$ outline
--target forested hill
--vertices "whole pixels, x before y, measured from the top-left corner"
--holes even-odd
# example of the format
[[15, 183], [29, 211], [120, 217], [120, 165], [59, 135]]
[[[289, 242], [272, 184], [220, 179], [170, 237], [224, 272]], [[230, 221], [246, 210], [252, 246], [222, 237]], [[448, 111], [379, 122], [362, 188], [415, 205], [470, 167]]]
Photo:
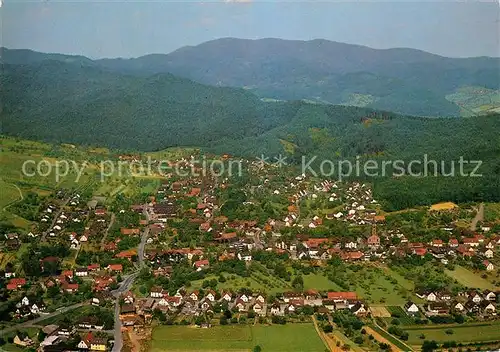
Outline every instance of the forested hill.
[[289, 161], [300, 161], [301, 156], [317, 156], [321, 158], [353, 158], [358, 155], [364, 158], [419, 160], [426, 154], [437, 160], [451, 161], [463, 156], [468, 160], [482, 160], [484, 177], [479, 179], [463, 178], [419, 179], [415, 178], [381, 179], [376, 182], [377, 192], [387, 199], [392, 209], [442, 200], [465, 201], [469, 200], [500, 199], [500, 116], [496, 115], [458, 119], [409, 117], [364, 108], [307, 103], [303, 101], [283, 102], [265, 102], [246, 90], [206, 86], [186, 79], [163, 73], [146, 77], [122, 74], [80, 61], [67, 62], [49, 60], [23, 65], [5, 65], [0, 77], [2, 84], [2, 133], [31, 139], [110, 147], [115, 149], [148, 151], [175, 146], [197, 146], [209, 151], [245, 156], [251, 158], [261, 154], [275, 156], [281, 153], [287, 156]]
[[120, 149], [155, 150], [173, 146], [198, 146], [218, 152], [252, 156], [262, 153], [278, 153], [286, 151], [291, 156], [328, 153], [344, 157], [379, 154], [410, 157], [415, 154], [445, 152], [449, 154], [464, 153], [469, 149], [483, 153], [499, 146], [500, 119], [495, 115], [465, 119], [435, 119], [408, 117], [364, 108], [307, 103], [302, 101], [284, 102], [265, 102], [246, 90], [240, 89], [211, 87], [165, 73], [144, 77], [116, 73], [93, 65], [48, 60], [27, 65], [5, 65], [2, 73], [3, 133], [54, 142], [101, 145]]
[[[11, 50], [2, 48], [2, 62], [8, 64], [31, 64], [48, 59], [97, 66], [116, 72], [146, 77], [159, 73], [171, 73], [200, 83], [217, 86], [241, 87], [251, 91], [261, 98], [271, 98], [285, 100], [296, 100], [305, 99], [317, 102], [368, 107], [419, 116], [458, 116], [462, 114], [478, 114], [500, 107], [500, 99], [490, 99], [482, 90], [493, 90], [487, 94], [499, 95], [500, 79], [498, 72], [500, 59], [484, 57], [472, 58], [448, 58], [413, 49], [400, 48], [380, 50], [361, 46], [322, 40], [301, 41], [295, 40], [267, 39], [251, 40], [231, 38], [222, 38], [191, 47], [185, 47], [168, 54], [154, 54], [132, 59], [103, 59], [94, 61], [81, 56], [39, 53], [28, 50]], [[462, 94], [458, 100], [449, 97], [459, 93], [464, 89], [473, 90], [473, 94]], [[482, 108], [471, 111], [468, 106], [471, 101], [474, 108]]]

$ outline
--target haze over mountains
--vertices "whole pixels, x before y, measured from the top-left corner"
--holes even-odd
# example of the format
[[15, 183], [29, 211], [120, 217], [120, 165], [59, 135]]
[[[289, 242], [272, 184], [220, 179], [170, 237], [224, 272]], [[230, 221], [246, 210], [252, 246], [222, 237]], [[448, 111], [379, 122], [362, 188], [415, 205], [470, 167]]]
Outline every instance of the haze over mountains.
[[242, 87], [262, 98], [289, 100], [305, 99], [317, 102], [362, 106], [421, 116], [458, 116], [462, 113], [460, 106], [446, 98], [462, 87], [479, 87], [496, 90], [500, 87], [500, 59], [484, 57], [474, 58], [448, 58], [413, 49], [392, 49], [382, 50], [324, 40], [298, 41], [275, 39], [252, 40], [225, 38], [207, 42], [193, 47], [185, 47], [168, 54], [153, 54], [131, 59], [109, 59], [91, 60], [82, 56], [71, 56], [56, 54], [45, 54], [29, 51], [2, 49], [2, 62], [14, 64], [29, 64], [47, 59], [74, 62], [101, 67], [119, 73], [146, 77], [158, 73], [169, 73], [208, 85]]

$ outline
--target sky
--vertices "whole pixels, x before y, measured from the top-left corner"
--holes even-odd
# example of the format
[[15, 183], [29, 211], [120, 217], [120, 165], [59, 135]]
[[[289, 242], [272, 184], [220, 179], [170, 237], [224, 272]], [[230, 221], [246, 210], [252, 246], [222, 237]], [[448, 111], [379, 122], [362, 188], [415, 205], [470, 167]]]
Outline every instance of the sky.
[[427, 0], [416, 2], [401, 0], [385, 2], [375, 0], [342, 2], [336, 1], [229, 0], [203, 1], [188, 0], [178, 1], [161, 0], [149, 1], [109, 0], [105, 1], [89, 0], [1, 0], [0, 19], [1, 30], [0, 45], [10, 48], [25, 48], [37, 51], [84, 55], [93, 59], [107, 57], [136, 57], [152, 53], [168, 53], [186, 45], [196, 45], [206, 41], [224, 37], [255, 39], [272, 37], [276, 38], [306, 40], [321, 38], [341, 42], [364, 45], [376, 48], [410, 47], [449, 57], [500, 56], [500, 11], [499, 0], [480, 1], [439, 1]]

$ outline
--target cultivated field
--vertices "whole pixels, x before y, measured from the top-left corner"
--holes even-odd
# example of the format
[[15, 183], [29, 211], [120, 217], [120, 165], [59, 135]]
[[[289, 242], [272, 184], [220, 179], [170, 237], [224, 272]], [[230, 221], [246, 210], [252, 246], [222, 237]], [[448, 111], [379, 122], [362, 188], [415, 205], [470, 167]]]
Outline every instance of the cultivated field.
[[240, 351], [251, 351], [256, 345], [260, 345], [263, 351], [287, 351], [320, 352], [325, 351], [325, 346], [317, 334], [312, 324], [287, 324], [289, 325], [255, 326], [242, 325], [226, 326], [218, 326], [206, 329], [184, 326], [159, 326], [153, 331], [151, 352], [170, 351], [229, 351], [233, 352]]
[[457, 280], [461, 284], [469, 288], [486, 289], [494, 290], [498, 288], [490, 282], [482, 278], [480, 274], [471, 271], [463, 267], [458, 266], [457, 265], [453, 271], [445, 269], [445, 273], [449, 276]]
[[436, 211], [451, 210], [459, 207], [454, 203], [450, 202], [444, 202], [442, 203], [438, 203], [431, 206], [430, 209], [432, 211]]
[[[401, 306], [389, 306], [387, 308], [390, 313], [391, 316], [393, 316], [399, 320], [402, 325], [410, 325], [415, 324], [413, 320], [406, 312]], [[389, 319], [388, 320], [389, 324], [392, 319], [393, 318]]]
[[370, 309], [373, 317], [378, 317], [387, 318], [391, 317], [391, 314], [388, 310], [386, 306], [371, 306]]

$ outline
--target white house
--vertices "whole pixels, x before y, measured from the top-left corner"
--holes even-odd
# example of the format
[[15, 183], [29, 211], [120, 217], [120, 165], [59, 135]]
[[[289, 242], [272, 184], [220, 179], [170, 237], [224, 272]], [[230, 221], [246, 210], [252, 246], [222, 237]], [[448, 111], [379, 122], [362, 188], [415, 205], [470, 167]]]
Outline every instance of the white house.
[[32, 314], [39, 314], [43, 309], [44, 308], [37, 305], [38, 304], [33, 304], [30, 309]]
[[90, 342], [89, 342], [84, 339], [83, 339], [78, 343], [77, 347], [80, 349], [89, 349], [90, 347]]
[[490, 291], [490, 292], [485, 293], [484, 296], [485, 300], [490, 301], [496, 301], [496, 296], [495, 292]]
[[75, 271], [75, 275], [78, 277], [84, 277], [88, 276], [88, 270], [85, 268], [77, 268]]
[[232, 301], [232, 297], [230, 293], [228, 292], [226, 292], [222, 295], [221, 300], [226, 300], [224, 301], [230, 302]]
[[483, 253], [484, 257], [485, 257], [489, 259], [493, 258], [494, 257], [494, 253], [492, 249], [488, 249]]
[[483, 263], [486, 268], [487, 271], [493, 271], [495, 269], [494, 265], [490, 262], [486, 260]]
[[420, 311], [419, 310], [418, 306], [414, 303], [410, 301], [405, 304], [405, 308], [407, 312], [407, 313], [412, 314], [416, 314]]
[[163, 297], [163, 290], [159, 287], [155, 287], [151, 289], [150, 293], [150, 297], [155, 298], [159, 298]]
[[244, 254], [240, 253], [239, 252], [237, 256], [239, 260], [247, 261], [251, 261], [252, 259], [252, 255], [248, 253]]
[[206, 300], [207, 298], [210, 302], [214, 302], [215, 300], [215, 293], [211, 291], [210, 290], [206, 296]]

